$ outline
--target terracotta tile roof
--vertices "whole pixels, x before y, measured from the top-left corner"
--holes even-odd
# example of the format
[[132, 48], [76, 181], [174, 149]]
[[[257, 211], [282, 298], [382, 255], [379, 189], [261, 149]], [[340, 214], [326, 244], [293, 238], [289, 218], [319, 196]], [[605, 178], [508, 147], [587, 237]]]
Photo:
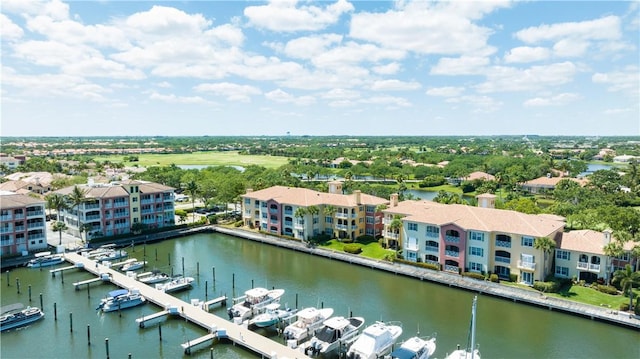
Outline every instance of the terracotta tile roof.
[[576, 182], [583, 186], [587, 183], [587, 180], [568, 177], [549, 177], [544, 176], [525, 182], [522, 186], [539, 187], [544, 187], [542, 186], [551, 187], [555, 187], [561, 180], [568, 179]]
[[465, 177], [463, 178], [466, 180], [472, 181], [477, 179], [481, 179], [489, 181], [491, 181], [495, 180], [495, 176], [492, 175], [485, 172], [480, 171], [476, 171], [471, 173]]
[[[138, 184], [141, 193], [159, 193], [173, 190], [173, 188], [171, 187], [156, 183], [136, 180], [129, 180], [121, 182], [119, 184], [111, 184], [77, 185], [86, 192], [86, 198], [103, 198], [124, 197], [128, 197], [129, 193], [121, 184]], [[54, 192], [64, 195], [69, 195], [73, 190], [74, 186], [70, 186]]]
[[[558, 241], [558, 248], [568, 250], [585, 253], [604, 255], [604, 248], [605, 244], [604, 233], [592, 230], [572, 230], [574, 231], [564, 232]], [[631, 242], [626, 242], [623, 247], [625, 250], [630, 251], [635, 244]], [[611, 240], [614, 240], [613, 235]]]
[[541, 215], [526, 214], [514, 211], [454, 204], [447, 205], [429, 201], [404, 201], [399, 203], [397, 207], [387, 208], [383, 213], [400, 214], [405, 216], [405, 220], [436, 225], [455, 224], [465, 229], [492, 232], [512, 233], [537, 237], [547, 236], [564, 227], [565, 223], [562, 220]]
[[263, 201], [274, 200], [282, 204], [288, 204], [306, 207], [314, 205], [332, 205], [342, 207], [355, 207], [359, 205], [371, 205], [388, 204], [388, 200], [378, 197], [362, 193], [360, 195], [360, 203], [356, 203], [356, 194], [347, 195], [327, 193], [315, 191], [310, 189], [293, 187], [278, 186], [274, 186], [269, 188], [248, 193], [241, 197], [256, 199]]
[[30, 196], [21, 194], [2, 192], [0, 192], [0, 208], [6, 209], [13, 208], [20, 208], [36, 204], [44, 204], [45, 202], [41, 199], [34, 198]]

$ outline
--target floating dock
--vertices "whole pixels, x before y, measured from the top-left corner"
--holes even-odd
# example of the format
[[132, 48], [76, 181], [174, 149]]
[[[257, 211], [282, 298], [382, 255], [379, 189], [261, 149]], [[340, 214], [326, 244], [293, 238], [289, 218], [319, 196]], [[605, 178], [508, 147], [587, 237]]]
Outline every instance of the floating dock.
[[208, 301], [206, 301], [202, 303], [201, 304], [202, 309], [208, 312], [211, 306], [216, 304], [220, 304], [224, 306], [225, 306], [227, 301], [227, 297], [225, 296], [220, 296], [222, 297], [215, 298]]
[[[65, 271], [69, 270], [74, 269], [84, 268], [84, 263], [82, 262], [73, 262], [74, 264], [73, 266], [63, 267], [61, 268], [51, 269], [50, 272], [54, 278], [56, 273]], [[69, 254], [65, 254], [65, 259], [67, 260], [66, 256]]]
[[111, 280], [111, 276], [107, 273], [101, 273], [99, 277], [83, 281], [73, 283], [74, 286], [77, 291], [81, 285], [88, 285], [92, 283], [99, 282], [108, 282]]
[[136, 319], [136, 324], [137, 322], [140, 328], [144, 328], [145, 327], [147, 322], [160, 318], [164, 317], [170, 314], [179, 314], [177, 310], [177, 307], [174, 311], [173, 308], [171, 308], [153, 314]]
[[[96, 265], [95, 261], [76, 253], [67, 253], [65, 259], [74, 264], [74, 269], [79, 265], [89, 272], [98, 275], [105, 273], [111, 275], [111, 282], [123, 288], [138, 288], [140, 292], [147, 300], [163, 308], [179, 308], [177, 315], [200, 326], [210, 333], [201, 339], [217, 333], [224, 333], [225, 337], [232, 342], [267, 358], [305, 358], [306, 356], [298, 350], [290, 348], [285, 345], [272, 340], [250, 330], [206, 311], [200, 306], [194, 306], [177, 298], [138, 281], [122, 273], [100, 264]], [[188, 342], [189, 353], [193, 346]]]
[[217, 333], [211, 333], [204, 336], [191, 340], [186, 343], [181, 344], [185, 354], [190, 355], [191, 353], [191, 349], [194, 347], [216, 338], [217, 337]]

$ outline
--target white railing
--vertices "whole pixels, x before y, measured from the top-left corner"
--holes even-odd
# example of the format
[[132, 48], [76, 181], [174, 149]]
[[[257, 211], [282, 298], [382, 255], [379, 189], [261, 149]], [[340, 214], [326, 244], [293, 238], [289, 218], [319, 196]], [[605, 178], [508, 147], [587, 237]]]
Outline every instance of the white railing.
[[399, 238], [399, 234], [394, 232], [389, 231], [385, 231], [384, 233], [384, 237], [396, 240]]
[[459, 251], [446, 250], [445, 252], [445, 256], [446, 255], [450, 257], [459, 257]]
[[426, 246], [425, 249], [425, 251], [432, 252], [439, 252], [439, 247], [435, 246]]
[[445, 235], [445, 239], [447, 242], [458, 243], [460, 242], [460, 237], [453, 236], [447, 235]]
[[518, 268], [530, 270], [535, 270], [536, 264], [537, 263], [532, 262], [528, 262], [520, 260], [518, 262]]

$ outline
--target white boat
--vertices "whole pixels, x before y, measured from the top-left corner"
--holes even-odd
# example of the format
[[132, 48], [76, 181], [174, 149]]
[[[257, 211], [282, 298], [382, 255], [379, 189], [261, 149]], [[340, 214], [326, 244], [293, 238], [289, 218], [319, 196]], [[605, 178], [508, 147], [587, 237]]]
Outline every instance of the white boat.
[[145, 261], [139, 261], [135, 260], [124, 264], [121, 268], [122, 271], [133, 271], [141, 269], [145, 266], [147, 262]]
[[460, 349], [460, 346], [450, 354], [446, 356], [446, 359], [480, 359], [480, 354], [479, 349], [476, 348], [475, 337], [476, 316], [477, 302], [477, 296], [475, 296], [472, 305], [470, 342], [468, 347], [464, 349]]
[[323, 322], [333, 315], [333, 309], [331, 308], [318, 309], [314, 307], [310, 307], [301, 310], [296, 313], [298, 319], [293, 323], [284, 328], [283, 335], [287, 342], [287, 346], [294, 347], [306, 339], [315, 335], [316, 331], [321, 327]]
[[38, 268], [56, 265], [63, 263], [65, 259], [63, 254], [52, 254], [49, 252], [43, 252], [36, 254], [34, 259], [29, 260], [26, 265], [27, 267], [34, 268]]
[[278, 323], [284, 319], [290, 317], [294, 316], [296, 311], [291, 309], [280, 309], [280, 303], [272, 303], [265, 306], [265, 312], [257, 315], [250, 319], [247, 326], [253, 326], [261, 328], [264, 328], [272, 326]]
[[343, 351], [356, 340], [365, 321], [363, 317], [333, 317], [323, 322], [323, 326], [318, 330], [312, 339], [303, 346], [305, 355], [327, 355], [334, 352], [338, 353]]
[[394, 345], [402, 333], [402, 327], [399, 322], [389, 322], [387, 323], [378, 321], [364, 329], [362, 333], [350, 347], [347, 353], [347, 358], [352, 359], [376, 359], [384, 356], [390, 353]]
[[168, 274], [160, 272], [156, 272], [158, 273], [152, 273], [148, 275], [142, 276], [138, 276], [137, 279], [141, 282], [147, 284], [151, 284], [160, 283], [168, 281], [171, 277]]
[[242, 300], [231, 307], [227, 311], [229, 319], [242, 322], [265, 311], [268, 304], [279, 302], [280, 298], [284, 293], [284, 289], [277, 289], [269, 290], [264, 288], [258, 287], [246, 291], [244, 296], [236, 299]]
[[436, 349], [436, 340], [435, 336], [432, 337], [422, 338], [418, 336], [414, 336], [403, 342], [400, 347], [391, 353], [391, 358], [396, 359], [429, 359], [434, 353]]
[[[39, 320], [43, 318], [44, 314], [39, 308], [35, 307], [27, 307], [27, 308], [14, 312], [10, 312], [0, 315], [0, 331], [3, 331], [15, 328], [24, 326]], [[18, 307], [23, 307], [20, 303]]]
[[99, 262], [108, 261], [114, 261], [120, 259], [125, 258], [129, 255], [128, 254], [125, 250], [121, 250], [113, 249], [112, 250], [108, 250], [101, 253], [94, 257], [94, 261], [95, 260]]
[[134, 288], [133, 290], [122, 289], [111, 291], [108, 294], [106, 298], [102, 299], [96, 310], [101, 310], [104, 312], [109, 312], [128, 308], [144, 304], [147, 300], [140, 294], [139, 290]]
[[168, 282], [164, 283], [160, 283], [156, 284], [155, 288], [166, 293], [175, 292], [191, 288], [193, 283], [194, 279], [193, 277], [185, 277], [179, 276], [181, 277], [175, 277]]

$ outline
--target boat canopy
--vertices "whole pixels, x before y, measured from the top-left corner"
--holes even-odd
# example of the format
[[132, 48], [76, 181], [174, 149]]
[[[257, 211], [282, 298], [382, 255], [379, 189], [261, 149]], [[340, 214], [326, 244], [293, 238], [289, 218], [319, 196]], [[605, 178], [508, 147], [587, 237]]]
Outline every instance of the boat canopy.
[[116, 297], [118, 296], [127, 294], [129, 291], [126, 289], [117, 289], [119, 290], [114, 290], [109, 292], [108, 295], [110, 297]]
[[415, 357], [417, 353], [413, 351], [402, 347], [395, 350], [391, 353], [391, 357], [395, 359], [411, 359]]

